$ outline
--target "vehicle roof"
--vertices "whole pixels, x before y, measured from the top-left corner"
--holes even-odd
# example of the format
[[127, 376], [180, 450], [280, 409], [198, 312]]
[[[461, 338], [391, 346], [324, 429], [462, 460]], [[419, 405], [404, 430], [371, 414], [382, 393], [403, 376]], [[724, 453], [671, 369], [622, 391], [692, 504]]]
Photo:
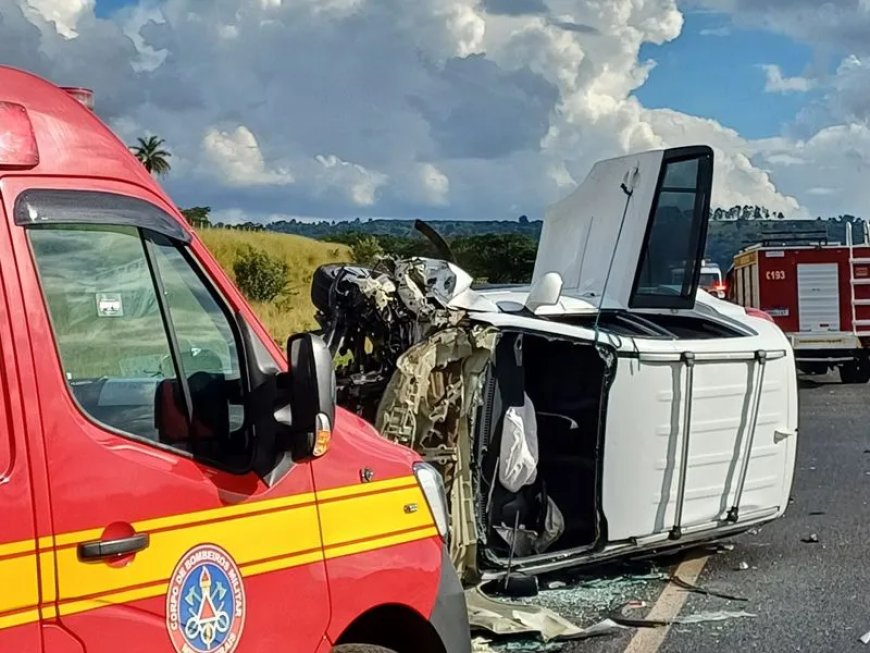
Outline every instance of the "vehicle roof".
[[[170, 206], [175, 206], [151, 176], [113, 132], [93, 113], [57, 86], [31, 73], [0, 65], [0, 101], [13, 102], [24, 106], [32, 124], [39, 153], [39, 164], [35, 167], [27, 170], [22, 174], [40, 176], [74, 176], [122, 180], [142, 186], [161, 198]], [[23, 173], [0, 170], [0, 176]]]
[[[781, 245], [756, 243], [745, 247], [739, 250], [737, 254], [738, 255], [755, 251], [780, 250], [809, 250], [832, 249], [845, 249], [849, 246], [838, 242], [830, 242], [823, 244], [797, 244]], [[854, 248], [870, 246], [868, 243], [854, 243]]]

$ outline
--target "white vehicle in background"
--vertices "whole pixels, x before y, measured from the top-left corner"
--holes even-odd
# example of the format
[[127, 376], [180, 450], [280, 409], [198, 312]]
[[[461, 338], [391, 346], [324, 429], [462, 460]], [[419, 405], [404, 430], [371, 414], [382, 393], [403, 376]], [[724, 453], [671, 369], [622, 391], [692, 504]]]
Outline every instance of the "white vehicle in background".
[[[698, 282], [698, 288], [719, 299], [725, 299], [727, 294], [727, 287], [722, 275], [721, 268], [714, 262], [704, 259], [701, 264], [700, 274]], [[676, 285], [681, 285], [685, 271], [685, 266], [682, 265], [672, 271], [672, 283]]]
[[[467, 580], [519, 571], [536, 573], [720, 538], [780, 517], [787, 507], [794, 469], [797, 434], [797, 383], [792, 349], [779, 327], [699, 290], [713, 170], [713, 152], [705, 146], [648, 152], [597, 163], [576, 192], [547, 211], [531, 286], [474, 290], [469, 276], [450, 262], [428, 259], [385, 261], [373, 270], [335, 266], [318, 270], [311, 293], [332, 349], [351, 356], [339, 373], [339, 401], [375, 423], [386, 437], [413, 446], [445, 475], [453, 524], [452, 558]], [[676, 283], [673, 268], [683, 268]]]

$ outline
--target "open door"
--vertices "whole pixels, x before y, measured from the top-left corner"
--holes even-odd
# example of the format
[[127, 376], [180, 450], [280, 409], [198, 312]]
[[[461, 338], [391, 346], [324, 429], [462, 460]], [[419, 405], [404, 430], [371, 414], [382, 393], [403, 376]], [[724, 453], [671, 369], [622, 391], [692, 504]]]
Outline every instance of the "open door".
[[700, 267], [706, 242], [713, 168], [713, 151], [707, 146], [694, 146], [630, 155], [597, 163], [582, 184], [569, 197], [550, 208], [545, 219], [534, 272], [534, 282], [550, 272], [558, 272], [564, 281], [563, 294], [581, 298], [601, 308], [617, 309], [640, 308], [689, 309], [693, 307], [700, 277]]

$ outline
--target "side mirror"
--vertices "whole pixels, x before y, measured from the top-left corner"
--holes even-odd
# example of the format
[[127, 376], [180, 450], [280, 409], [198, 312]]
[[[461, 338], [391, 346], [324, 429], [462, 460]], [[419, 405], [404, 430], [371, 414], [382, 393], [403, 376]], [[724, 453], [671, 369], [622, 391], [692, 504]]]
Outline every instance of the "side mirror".
[[289, 386], [289, 404], [275, 413], [276, 420], [289, 427], [294, 437], [294, 457], [315, 457], [323, 455], [328, 449], [335, 418], [336, 402], [336, 379], [332, 355], [321, 337], [310, 333], [303, 333], [289, 337], [287, 345], [287, 355], [290, 370], [287, 379]]
[[526, 307], [530, 312], [535, 313], [539, 307], [556, 305], [559, 301], [563, 285], [563, 280], [560, 274], [555, 272], [548, 272], [541, 277], [532, 287], [526, 300]]

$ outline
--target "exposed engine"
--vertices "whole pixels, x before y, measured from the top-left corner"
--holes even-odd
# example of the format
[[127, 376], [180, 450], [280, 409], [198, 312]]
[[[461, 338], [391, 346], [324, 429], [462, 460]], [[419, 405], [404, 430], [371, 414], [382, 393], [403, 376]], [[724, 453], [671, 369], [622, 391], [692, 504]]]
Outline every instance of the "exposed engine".
[[322, 329], [324, 339], [337, 360], [338, 400], [340, 404], [374, 423], [379, 399], [396, 369], [398, 358], [411, 347], [439, 329], [460, 323], [465, 316], [464, 312], [447, 308], [446, 303], [456, 286], [456, 271], [446, 262], [420, 258], [398, 260], [385, 258], [372, 268], [348, 265], [332, 264], [319, 267], [313, 276], [311, 296], [317, 310], [316, 319]]

